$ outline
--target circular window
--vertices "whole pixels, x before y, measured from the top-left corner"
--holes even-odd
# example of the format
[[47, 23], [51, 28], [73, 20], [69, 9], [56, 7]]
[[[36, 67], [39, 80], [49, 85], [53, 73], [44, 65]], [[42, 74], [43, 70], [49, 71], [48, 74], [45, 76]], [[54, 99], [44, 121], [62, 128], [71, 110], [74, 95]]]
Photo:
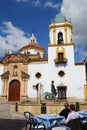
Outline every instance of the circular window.
[[41, 74], [39, 72], [35, 74], [35, 77], [39, 79], [41, 76]]
[[62, 77], [65, 75], [65, 72], [61, 70], [61, 71], [58, 72], [58, 74], [61, 78]]
[[17, 69], [19, 67], [16, 65], [14, 65], [14, 69]]

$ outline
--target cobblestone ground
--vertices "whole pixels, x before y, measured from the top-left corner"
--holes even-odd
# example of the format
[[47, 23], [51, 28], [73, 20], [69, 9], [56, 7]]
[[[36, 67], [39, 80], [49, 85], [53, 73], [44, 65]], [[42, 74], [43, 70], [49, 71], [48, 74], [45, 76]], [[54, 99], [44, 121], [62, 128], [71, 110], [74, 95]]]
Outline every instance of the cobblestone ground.
[[26, 121], [24, 116], [22, 115], [10, 112], [10, 107], [9, 103], [0, 103], [0, 130], [25, 130], [25, 125]]

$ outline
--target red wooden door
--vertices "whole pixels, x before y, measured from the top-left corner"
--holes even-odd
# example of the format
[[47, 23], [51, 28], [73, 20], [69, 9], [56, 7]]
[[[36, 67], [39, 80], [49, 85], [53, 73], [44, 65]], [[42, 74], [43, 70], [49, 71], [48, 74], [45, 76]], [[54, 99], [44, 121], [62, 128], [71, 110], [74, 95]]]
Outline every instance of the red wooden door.
[[18, 80], [14, 80], [10, 83], [9, 88], [9, 92], [8, 101], [20, 101], [20, 82]]

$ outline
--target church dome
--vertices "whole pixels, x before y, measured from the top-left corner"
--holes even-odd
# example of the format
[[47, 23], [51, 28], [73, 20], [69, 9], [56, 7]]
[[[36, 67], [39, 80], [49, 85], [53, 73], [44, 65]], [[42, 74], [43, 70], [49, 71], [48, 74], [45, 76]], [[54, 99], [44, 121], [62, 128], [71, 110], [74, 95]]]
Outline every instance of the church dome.
[[20, 52], [28, 50], [35, 49], [39, 51], [45, 52], [45, 49], [39, 46], [38, 45], [36, 37], [34, 35], [33, 33], [29, 40], [29, 44], [21, 48], [19, 51]]
[[38, 45], [36, 37], [34, 35], [33, 33], [29, 40], [29, 44], [23, 47], [18, 51], [21, 53], [25, 53], [29, 52], [30, 54], [34, 54], [34, 55], [38, 53], [40, 53], [42, 56], [41, 57], [43, 57], [44, 54], [45, 56], [45, 49], [39, 46]]

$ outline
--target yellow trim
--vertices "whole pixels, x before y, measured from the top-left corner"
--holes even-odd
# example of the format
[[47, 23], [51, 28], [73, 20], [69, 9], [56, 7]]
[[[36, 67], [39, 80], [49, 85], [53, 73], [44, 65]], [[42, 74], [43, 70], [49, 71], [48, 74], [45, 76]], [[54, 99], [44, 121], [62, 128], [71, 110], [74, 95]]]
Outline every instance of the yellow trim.
[[72, 29], [72, 24], [67, 22], [65, 22], [61, 24], [57, 23], [54, 23], [50, 24], [48, 28], [49, 30], [53, 28], [66, 27], [71, 27]]
[[53, 32], [53, 44], [56, 44], [56, 29], [54, 27]]
[[87, 84], [84, 84], [84, 97], [86, 101], [87, 99]]
[[32, 59], [36, 59], [41, 58], [40, 55], [40, 53], [36, 53], [38, 54], [29, 54], [29, 58]]
[[56, 58], [58, 58], [58, 53], [62, 53], [61, 52], [64, 54], [64, 58], [66, 58], [65, 48], [61, 47], [58, 47], [56, 50]]
[[59, 46], [71, 46], [75, 44], [72, 42], [70, 43], [58, 44], [54, 44], [48, 43], [48, 47]]
[[[62, 70], [59, 70], [58, 72], [58, 76], [61, 78], [65, 76], [66, 73]], [[61, 77], [59, 74], [59, 72], [62, 72], [60, 71], [64, 72], [64, 75]]]

